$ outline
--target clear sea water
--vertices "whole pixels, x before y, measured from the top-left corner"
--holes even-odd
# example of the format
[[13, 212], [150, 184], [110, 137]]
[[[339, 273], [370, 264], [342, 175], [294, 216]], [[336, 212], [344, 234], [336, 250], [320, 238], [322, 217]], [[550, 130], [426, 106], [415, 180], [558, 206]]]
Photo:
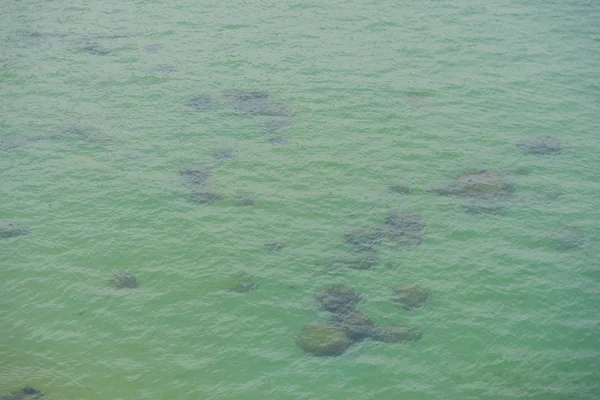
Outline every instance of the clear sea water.
[[[17, 221], [29, 227], [29, 235], [0, 239], [0, 396], [29, 385], [41, 390], [49, 400], [186, 399], [419, 399], [546, 399], [600, 399], [600, 267], [598, 263], [600, 207], [600, 3], [596, 1], [292, 1], [4, 1], [0, 13], [0, 221]], [[406, 323], [422, 329], [422, 340], [395, 344], [366, 341], [354, 345], [341, 357], [314, 357], [300, 350], [293, 340], [307, 322], [328, 320], [315, 304], [314, 293], [335, 282], [350, 285], [364, 295], [359, 309], [379, 324]], [[327, 261], [348, 253], [344, 232], [383, 222], [389, 210], [419, 213], [426, 225], [421, 244], [410, 248], [383, 247], [379, 252], [381, 263], [370, 271], [333, 267]], [[476, 168], [502, 172], [517, 188], [507, 207], [497, 214], [468, 213], [454, 198], [435, 195], [428, 189]], [[293, 108], [292, 118], [238, 116], [227, 103], [224, 93], [233, 90], [258, 90]], [[208, 204], [193, 204], [178, 171], [196, 163], [213, 167], [206, 184], [225, 198]], [[424, 307], [407, 312], [390, 301], [392, 286], [419, 282], [432, 293]], [[525, 137], [548, 135], [562, 139], [562, 152], [557, 155], [525, 154], [516, 144]], [[135, 273], [141, 285], [135, 290], [112, 290], [106, 283], [117, 272]], [[247, 273], [259, 286], [245, 294], [225, 291], [232, 274]], [[212, 112], [196, 112], [185, 103], [198, 95], [215, 99]], [[565, 232], [577, 232], [576, 247], [566, 248], [555, 240]], [[287, 244], [279, 251], [265, 252], [264, 242], [277, 239]], [[285, 124], [274, 139], [264, 128], [273, 121]], [[214, 150], [231, 148], [234, 159], [214, 158]], [[390, 193], [391, 184], [411, 187], [409, 194]], [[252, 206], [235, 205], [239, 194], [255, 199]]]

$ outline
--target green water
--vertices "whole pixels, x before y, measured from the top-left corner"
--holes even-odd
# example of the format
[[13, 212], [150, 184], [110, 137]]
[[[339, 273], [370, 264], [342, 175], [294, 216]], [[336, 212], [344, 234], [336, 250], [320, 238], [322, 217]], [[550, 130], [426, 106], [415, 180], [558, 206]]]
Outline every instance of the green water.
[[[84, 2], [3, 0], [0, 15], [0, 137], [38, 138], [21, 147], [0, 149], [0, 220], [21, 221], [31, 234], [0, 240], [0, 395], [30, 385], [44, 392], [47, 399], [447, 399], [600, 399], [600, 275], [598, 251], [600, 136], [600, 3], [593, 1], [417, 1], [248, 2], [192, 1]], [[355, 288], [365, 296], [358, 309], [380, 324], [401, 322], [420, 327], [424, 335], [420, 341], [392, 344], [365, 341], [354, 345], [341, 357], [321, 358], [307, 355], [293, 341], [305, 324], [329, 318], [314, 302], [314, 292], [339, 281]], [[426, 227], [421, 244], [411, 248], [381, 247], [379, 265], [370, 271], [331, 267], [327, 261], [349, 252], [342, 235], [350, 229], [382, 223], [390, 209], [421, 214]], [[455, 200], [426, 190], [473, 168], [503, 172], [516, 188], [514, 197], [500, 214], [470, 214]], [[290, 126], [279, 131], [285, 143], [272, 143], [263, 128], [272, 118], [236, 116], [222, 94], [231, 89], [260, 90], [295, 109]], [[189, 190], [180, 183], [179, 170], [194, 163], [212, 165], [208, 186], [226, 199], [204, 205], [189, 202]], [[425, 307], [407, 312], [389, 301], [392, 286], [418, 282], [432, 292]], [[524, 137], [553, 135], [562, 139], [561, 155], [526, 155], [515, 145]], [[116, 271], [136, 274], [141, 286], [134, 290], [110, 290], [106, 282]], [[575, 227], [586, 240], [583, 246], [565, 250], [552, 239], [565, 227]], [[223, 290], [232, 275], [244, 271], [259, 287], [243, 294]], [[185, 106], [187, 100], [204, 93], [215, 99], [214, 112], [198, 113]], [[52, 135], [64, 123], [93, 127], [91, 136]], [[242, 192], [255, 199], [254, 206], [240, 207], [231, 199]], [[235, 150], [233, 160], [215, 159], [211, 153], [221, 147]], [[286, 242], [280, 251], [266, 252], [263, 243], [274, 238]], [[409, 185], [411, 194], [390, 193], [389, 185]], [[109, 50], [105, 55], [82, 49], [91, 43]]]

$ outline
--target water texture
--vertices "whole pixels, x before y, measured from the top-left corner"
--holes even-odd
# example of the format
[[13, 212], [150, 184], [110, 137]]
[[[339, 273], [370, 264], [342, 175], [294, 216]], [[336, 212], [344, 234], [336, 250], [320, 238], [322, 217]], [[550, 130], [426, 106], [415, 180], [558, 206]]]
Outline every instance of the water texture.
[[[0, 233], [0, 397], [30, 385], [51, 400], [163, 399], [420, 399], [466, 400], [473, 399], [597, 399], [600, 392], [599, 296], [600, 144], [600, 3], [592, 1], [333, 1], [327, 2], [119, 1], [33, 1], [3, 2], [0, 17]], [[294, 341], [305, 325], [330, 318], [314, 301], [317, 292], [334, 283], [348, 285], [362, 295], [358, 309], [379, 325], [402, 323], [420, 328], [421, 340], [393, 344], [366, 340], [354, 344], [340, 357], [316, 357], [302, 351]], [[423, 224], [407, 242], [403, 233], [376, 237], [372, 268], [349, 268], [342, 260], [354, 254], [344, 235], [361, 228], [382, 227], [391, 211], [416, 215]], [[470, 193], [463, 187], [441, 196], [438, 189], [483, 170], [512, 190]], [[419, 284], [431, 293], [422, 307], [404, 309], [392, 300], [394, 286]], [[203, 165], [206, 176], [181, 182], [183, 169]], [[558, 138], [546, 147], [528, 138]]]

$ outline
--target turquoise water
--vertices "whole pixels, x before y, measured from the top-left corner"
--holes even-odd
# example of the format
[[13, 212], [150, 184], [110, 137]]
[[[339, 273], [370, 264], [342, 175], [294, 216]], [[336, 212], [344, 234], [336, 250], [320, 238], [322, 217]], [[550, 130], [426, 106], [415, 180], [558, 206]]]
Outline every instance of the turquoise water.
[[[592, 1], [392, 2], [375, 1], [281, 2], [45, 2], [4, 2], [0, 16], [0, 145], [0, 220], [26, 224], [30, 234], [0, 240], [0, 395], [31, 385], [51, 399], [540, 399], [599, 399], [600, 387], [598, 224], [599, 219], [600, 111], [600, 4]], [[395, 344], [366, 341], [355, 344], [341, 357], [313, 357], [295, 346], [294, 339], [305, 324], [329, 318], [314, 302], [314, 293], [335, 282], [350, 285], [364, 295], [358, 308], [378, 324], [405, 323], [421, 328], [422, 340]], [[410, 247], [382, 246], [377, 253], [382, 262], [370, 271], [331, 266], [330, 259], [349, 253], [342, 236], [351, 229], [383, 223], [390, 209], [420, 214], [425, 224], [421, 245]], [[469, 214], [455, 198], [435, 195], [429, 189], [476, 168], [502, 172], [517, 190], [498, 214]], [[267, 91], [273, 100], [293, 106], [293, 117], [238, 116], [227, 103], [227, 90]], [[206, 184], [224, 199], [207, 204], [189, 202], [190, 190], [181, 184], [180, 169], [199, 163], [213, 167]], [[424, 307], [407, 312], [389, 300], [393, 286], [418, 282], [432, 293]], [[552, 135], [563, 140], [560, 155], [526, 154], [516, 145], [523, 137]], [[106, 283], [117, 272], [136, 274], [141, 286], [131, 290], [111, 290]], [[259, 286], [245, 294], [227, 291], [232, 274], [249, 274]], [[185, 102], [201, 94], [215, 100], [212, 112], [194, 112]], [[578, 246], [567, 249], [554, 240], [570, 229], [578, 232]], [[263, 244], [271, 239], [285, 242], [285, 248], [268, 253]], [[264, 127], [273, 121], [289, 124], [272, 137]], [[254, 199], [254, 205], [239, 207], [234, 198], [243, 194]], [[234, 159], [214, 158], [214, 150], [231, 148]], [[411, 187], [408, 195], [389, 192], [391, 184]]]

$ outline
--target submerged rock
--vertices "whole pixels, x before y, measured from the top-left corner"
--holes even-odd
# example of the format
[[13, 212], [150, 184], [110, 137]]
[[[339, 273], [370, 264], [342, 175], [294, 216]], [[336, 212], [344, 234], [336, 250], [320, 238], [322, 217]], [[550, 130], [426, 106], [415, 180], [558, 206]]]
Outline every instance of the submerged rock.
[[286, 137], [275, 135], [273, 135], [268, 137], [268, 142], [277, 145], [283, 145], [281, 146], [289, 145], [290, 143], [290, 139]]
[[579, 228], [571, 226], [566, 226], [554, 233], [553, 237], [555, 245], [559, 250], [569, 250], [579, 248], [585, 245], [586, 241], [585, 236]]
[[207, 113], [212, 111], [215, 107], [215, 103], [211, 96], [206, 94], [204, 94], [190, 99], [186, 102], [186, 106], [194, 111], [199, 112]]
[[379, 229], [369, 227], [365, 228], [361, 228], [346, 232], [343, 237], [345, 242], [351, 245], [355, 251], [372, 251], [381, 241], [382, 235], [382, 231]]
[[259, 115], [265, 110], [269, 103], [269, 96], [267, 93], [259, 91], [234, 90], [224, 93], [224, 97], [237, 114], [250, 116]]
[[422, 217], [418, 214], [406, 212], [390, 212], [386, 217], [385, 223], [389, 227], [395, 231], [400, 234], [409, 233], [417, 233], [422, 231], [424, 227], [424, 224], [422, 220]]
[[0, 400], [20, 400], [35, 399], [40, 398], [43, 396], [42, 392], [36, 389], [29, 386], [27, 386], [22, 389], [16, 392], [12, 392], [8, 395], [0, 396]]
[[418, 214], [407, 212], [397, 212], [393, 211], [386, 216], [384, 233], [389, 238], [400, 244], [417, 245], [421, 243], [424, 224], [420, 215]]
[[237, 206], [244, 207], [248, 207], [253, 206], [255, 202], [254, 198], [250, 195], [248, 194], [242, 193], [235, 196], [235, 205]]
[[387, 343], [397, 343], [405, 341], [414, 341], [419, 340], [422, 336], [422, 332], [417, 328], [399, 324], [400, 325], [380, 326], [374, 327], [370, 332], [370, 339]]
[[264, 243], [264, 249], [269, 252], [283, 249], [285, 246], [285, 242], [284, 242], [280, 240], [269, 240]]
[[20, 236], [30, 234], [30, 229], [26, 226], [20, 223], [12, 221], [0, 221], [0, 238], [7, 238]]
[[545, 136], [541, 137], [531, 137], [523, 139], [518, 142], [518, 146], [526, 153], [530, 154], [547, 155], [551, 155], [560, 154], [562, 149], [561, 140], [555, 137], [549, 136]]
[[234, 149], [230, 148], [217, 148], [219, 149], [215, 149], [212, 153], [212, 155], [215, 159], [222, 160], [232, 160], [236, 157]]
[[334, 261], [334, 265], [356, 270], [368, 270], [373, 268], [379, 264], [380, 260], [375, 251], [364, 250], [360, 252], [351, 253], [350, 255], [336, 258]]
[[411, 310], [417, 308], [419, 308], [425, 303], [429, 296], [429, 292], [425, 288], [418, 284], [413, 284], [411, 285], [404, 285], [393, 288], [392, 301], [399, 304], [402, 307], [407, 310]]
[[508, 182], [505, 178], [503, 174], [486, 170], [477, 170], [463, 173], [454, 181], [445, 183], [432, 189], [436, 193], [440, 195], [458, 197], [464, 208], [468, 211], [474, 213], [497, 213], [504, 208], [506, 200], [510, 199], [515, 190], [514, 185]]
[[91, 43], [81, 48], [83, 49], [82, 50], [90, 54], [95, 55], [106, 55], [110, 53], [110, 50], [98, 44], [94, 43]]
[[361, 299], [361, 296], [353, 289], [344, 285], [333, 285], [315, 294], [315, 298], [323, 310], [336, 313], [344, 312], [348, 313], [354, 311]]
[[266, 92], [259, 91], [233, 90], [224, 93], [224, 97], [233, 109], [236, 114], [248, 116], [275, 116], [288, 117], [292, 115], [292, 107], [287, 104], [271, 102], [269, 96]]
[[207, 189], [201, 189], [193, 192], [190, 196], [190, 201], [197, 204], [206, 204], [211, 203], [217, 201], [223, 200], [224, 196], [220, 194]]
[[549, 203], [553, 201], [558, 199], [563, 194], [562, 191], [558, 190], [537, 190], [531, 199], [535, 202], [542, 203]]
[[357, 311], [346, 313], [341, 313], [332, 315], [329, 326], [334, 329], [344, 332], [351, 340], [356, 341], [362, 340], [372, 336], [373, 330], [375, 326], [371, 319], [367, 317], [363, 314]]
[[246, 293], [257, 288], [258, 284], [248, 275], [244, 273], [238, 273], [229, 278], [227, 284], [226, 290], [231, 292], [242, 293]]
[[176, 67], [171, 66], [167, 65], [159, 65], [152, 68], [152, 72], [159, 75], [168, 75], [173, 73], [177, 71]]
[[497, 214], [501, 212], [505, 207], [505, 203], [501, 201], [495, 201], [492, 199], [467, 198], [460, 201], [460, 203], [465, 210], [466, 211], [473, 214]]
[[478, 170], [474, 171], [469, 171], [462, 174], [454, 181], [442, 184], [432, 190], [441, 195], [450, 195], [472, 197], [487, 197], [491, 195], [497, 195], [502, 196], [514, 192], [514, 186], [506, 181], [502, 174], [486, 170]]
[[108, 287], [112, 289], [131, 289], [138, 288], [139, 283], [135, 275], [131, 274], [123, 273], [118, 273], [113, 276], [109, 281]]
[[245, 281], [239, 283], [235, 286], [227, 289], [229, 291], [231, 291], [239, 293], [245, 293], [257, 288], [258, 285], [254, 282], [252, 281]]
[[0, 139], [0, 148], [6, 151], [22, 149], [22, 148], [32, 144], [37, 140], [35, 138], [17, 137], [8, 137]]
[[293, 114], [293, 109], [291, 105], [283, 103], [268, 103], [259, 115], [278, 117], [291, 117]]
[[204, 165], [193, 165], [180, 170], [181, 181], [182, 185], [192, 189], [196, 189], [201, 188], [205, 185], [206, 181], [211, 173], [211, 167]]
[[340, 356], [349, 348], [352, 343], [345, 333], [330, 327], [325, 324], [319, 323], [310, 323], [304, 327], [300, 334], [296, 338], [295, 342], [301, 349], [316, 356]]
[[411, 193], [412, 191], [410, 187], [403, 185], [393, 185], [389, 187], [389, 191], [393, 193], [406, 195]]
[[77, 123], [65, 123], [58, 126], [46, 136], [49, 139], [72, 139], [92, 144], [105, 145], [111, 144], [115, 141], [110, 137], [103, 134], [95, 127], [89, 125]]
[[148, 44], [144, 46], [144, 48], [147, 52], [152, 53], [156, 53], [160, 52], [163, 48], [163, 46], [159, 44], [151, 43], [153, 44]]
[[270, 134], [274, 134], [283, 129], [291, 126], [293, 124], [289, 121], [285, 120], [284, 121], [278, 120], [270, 120], [265, 123], [264, 128], [266, 133]]

